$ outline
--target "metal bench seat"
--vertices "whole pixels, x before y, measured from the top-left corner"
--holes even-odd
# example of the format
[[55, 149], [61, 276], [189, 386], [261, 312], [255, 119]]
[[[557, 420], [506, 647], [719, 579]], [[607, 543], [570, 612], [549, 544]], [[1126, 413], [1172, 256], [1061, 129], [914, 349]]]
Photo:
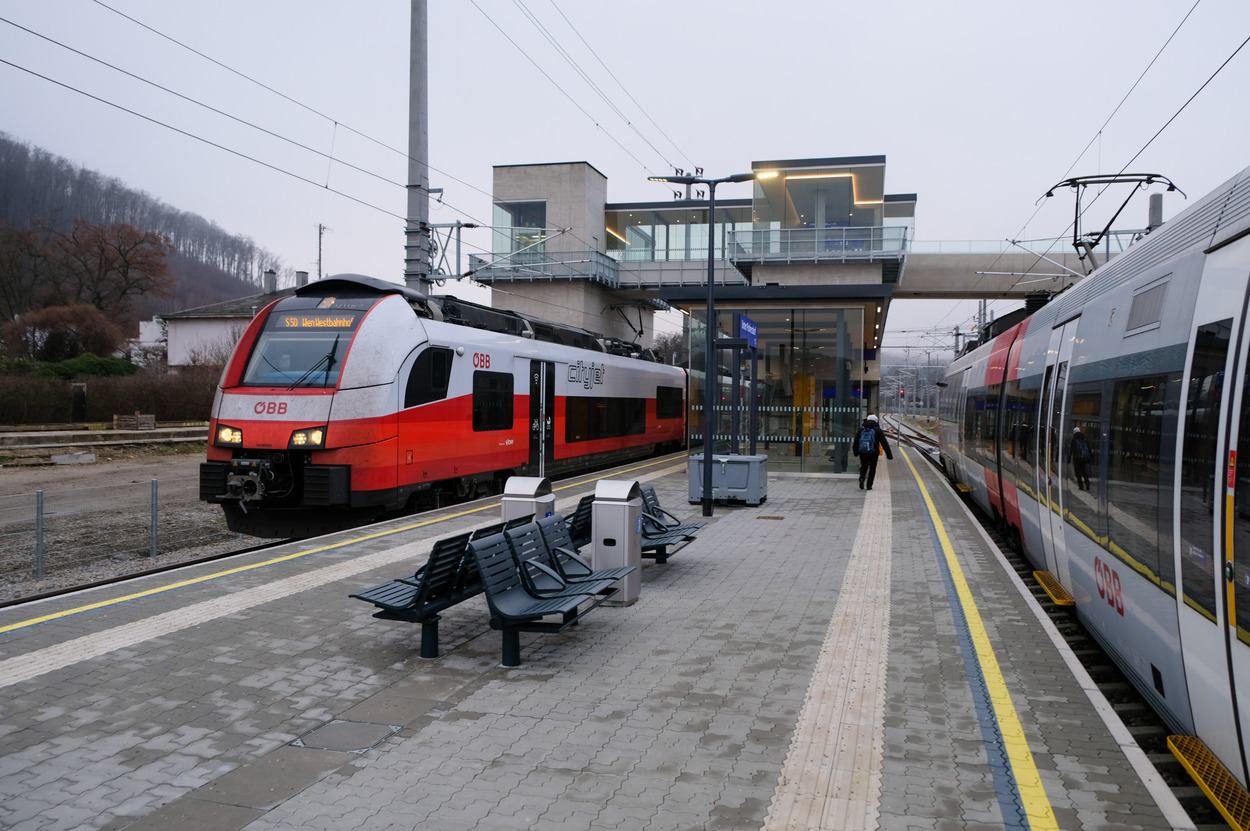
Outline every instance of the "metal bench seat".
[[580, 556], [578, 550], [573, 544], [568, 522], [559, 513], [537, 520], [538, 527], [546, 545], [551, 559], [549, 563], [565, 581], [572, 583], [608, 579], [617, 581], [633, 572], [638, 567], [630, 565], [621, 566], [595, 571], [589, 563]]
[[618, 578], [608, 579], [601, 577], [587, 580], [567, 581], [551, 564], [551, 554], [537, 523], [531, 522], [506, 531], [505, 535], [512, 549], [522, 581], [527, 591], [539, 597], [552, 597], [569, 594], [602, 593], [610, 588]]
[[438, 658], [438, 613], [481, 593], [482, 585], [467, 547], [471, 535], [467, 532], [436, 541], [432, 548], [427, 563], [411, 577], [399, 578], [350, 595], [380, 608], [373, 616], [382, 619], [422, 623], [421, 658]]
[[[613, 588], [602, 594], [584, 593], [543, 598], [535, 596], [526, 590], [510, 544], [503, 533], [468, 542], [469, 549], [478, 567], [491, 615], [490, 627], [502, 632], [502, 665], [512, 667], [521, 664], [519, 632], [558, 632], [578, 621], [591, 610], [618, 592]], [[559, 615], [558, 620], [547, 620], [554, 615]]]

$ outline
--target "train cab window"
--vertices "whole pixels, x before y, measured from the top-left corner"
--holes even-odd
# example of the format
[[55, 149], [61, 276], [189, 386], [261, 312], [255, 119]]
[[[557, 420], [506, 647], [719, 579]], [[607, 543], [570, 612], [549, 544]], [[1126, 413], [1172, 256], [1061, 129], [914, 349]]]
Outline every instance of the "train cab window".
[[1184, 598], [1187, 604], [1200, 611], [1214, 623], [1216, 619], [1215, 563], [1216, 545], [1211, 518], [1219, 461], [1217, 457], [1225, 366], [1229, 349], [1232, 319], [1200, 326], [1196, 332], [1193, 357], [1187, 382], [1180, 478], [1180, 528], [1181, 574]]
[[[303, 387], [332, 388], [337, 386], [340, 372], [352, 340], [363, 316], [359, 310], [292, 309], [280, 305], [269, 315], [248, 359], [241, 381], [242, 386]], [[289, 298], [286, 303], [299, 298]]]
[[473, 428], [475, 432], [503, 430], [510, 430], [513, 426], [513, 376], [508, 373], [485, 371], [475, 371], [473, 375], [473, 405], [472, 412]]
[[438, 347], [430, 347], [418, 355], [410, 372], [405, 392], [404, 409], [443, 399], [447, 396], [450, 378], [453, 355], [452, 349]]
[[685, 414], [683, 406], [684, 392], [681, 388], [660, 386], [656, 391], [656, 419], [682, 418]]

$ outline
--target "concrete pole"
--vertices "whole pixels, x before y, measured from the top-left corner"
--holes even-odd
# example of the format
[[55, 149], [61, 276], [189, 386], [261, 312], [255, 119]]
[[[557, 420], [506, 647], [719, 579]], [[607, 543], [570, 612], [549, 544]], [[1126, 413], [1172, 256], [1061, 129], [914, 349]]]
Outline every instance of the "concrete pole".
[[409, 168], [407, 197], [404, 284], [419, 288], [431, 272], [431, 233], [429, 225], [428, 130], [428, 51], [427, 44], [428, 20], [426, 0], [411, 0], [410, 85], [409, 116]]

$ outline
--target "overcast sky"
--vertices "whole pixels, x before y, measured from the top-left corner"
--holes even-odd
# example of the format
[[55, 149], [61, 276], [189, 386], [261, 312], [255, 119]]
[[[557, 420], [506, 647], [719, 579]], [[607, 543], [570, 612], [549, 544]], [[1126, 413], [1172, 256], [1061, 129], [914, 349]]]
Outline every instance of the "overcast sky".
[[[636, 0], [626, 5], [567, 0], [429, 0], [430, 186], [446, 191], [430, 221], [490, 223], [492, 165], [586, 160], [607, 176], [610, 202], [670, 199], [669, 188], [646, 177], [698, 165], [712, 178], [749, 170], [753, 160], [885, 154], [887, 193], [917, 193], [916, 237], [921, 241], [1031, 239], [1069, 236], [1074, 199], [1067, 190], [1036, 204], [1052, 183], [1077, 175], [1147, 172], [1169, 176], [1193, 201], [1250, 164], [1250, 51], [1250, 4], [1244, 0], [1051, 2], [856, 3]], [[166, 0], [0, 0], [0, 131], [91, 168], [254, 240], [292, 268], [317, 273], [319, 224], [323, 273], [358, 272], [401, 281], [406, 203], [410, 4], [404, 0], [221, 0], [196, 4]], [[892, 308], [885, 344], [951, 345], [950, 330], [969, 327], [976, 305], [897, 301]], [[1127, 193], [1095, 203], [1086, 222], [1099, 229]], [[1145, 225], [1146, 197], [1128, 206], [1119, 226]], [[718, 197], [748, 198], [751, 185], [722, 185]], [[490, 247], [487, 237], [466, 237], [466, 253]], [[1165, 218], [1183, 209], [1186, 200], [1167, 195]], [[1002, 300], [991, 307], [999, 315], [1019, 305]], [[181, 99], [98, 61], [185, 96]]]

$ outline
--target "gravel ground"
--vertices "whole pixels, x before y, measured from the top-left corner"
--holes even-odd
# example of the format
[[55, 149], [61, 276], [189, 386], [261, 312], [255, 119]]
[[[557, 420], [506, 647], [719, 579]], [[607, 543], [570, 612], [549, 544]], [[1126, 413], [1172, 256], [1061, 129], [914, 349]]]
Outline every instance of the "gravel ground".
[[[228, 532], [220, 508], [198, 501], [198, 466], [205, 456], [203, 444], [58, 449], [58, 453], [81, 451], [96, 453], [94, 464], [56, 465], [41, 463], [49, 452], [10, 451], [0, 466], [0, 601], [8, 601], [253, 545], [260, 541]], [[35, 491], [44, 491], [44, 532], [43, 579], [36, 580]], [[151, 556], [151, 480], [158, 480], [157, 556]]]

